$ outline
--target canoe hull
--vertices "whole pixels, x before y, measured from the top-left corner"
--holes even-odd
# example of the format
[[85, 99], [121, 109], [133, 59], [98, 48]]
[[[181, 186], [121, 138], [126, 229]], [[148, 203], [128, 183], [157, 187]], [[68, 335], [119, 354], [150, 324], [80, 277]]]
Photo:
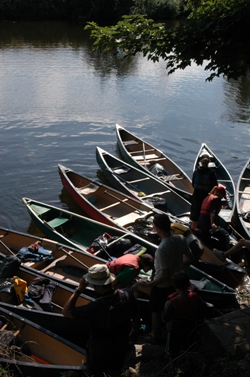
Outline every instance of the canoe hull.
[[[191, 180], [187, 175], [178, 165], [159, 149], [146, 142], [122, 127], [116, 123], [117, 144], [123, 159], [128, 163], [151, 175], [165, 184], [189, 201], [190, 202], [193, 191]], [[156, 164], [160, 164], [160, 166], [166, 174], [157, 174], [153, 171]]]
[[190, 212], [190, 202], [185, 199], [177, 193], [157, 179], [141, 170], [138, 169], [130, 165], [100, 148], [96, 147], [96, 159], [106, 178], [115, 189], [123, 192], [128, 195], [135, 197], [138, 200], [149, 202], [149, 199], [153, 197], [159, 197], [165, 200], [166, 212], [170, 212], [172, 215], [179, 216]]
[[250, 188], [249, 190], [250, 184], [250, 158], [243, 168], [240, 175], [237, 183], [236, 194], [236, 217], [240, 234], [246, 239], [250, 239], [250, 218], [248, 218], [248, 213], [250, 213]]
[[[7, 338], [5, 350], [7, 355], [0, 358], [1, 366], [8, 366], [11, 370], [20, 371], [30, 376], [45, 374], [51, 376], [60, 376], [62, 372], [72, 371], [79, 372], [82, 370], [82, 365], [85, 360], [85, 350], [64, 339], [48, 330], [12, 312], [0, 307], [0, 318], [3, 326], [6, 325], [6, 329], [11, 333], [11, 338]], [[8, 356], [9, 346], [13, 343], [21, 350], [13, 356], [10, 352], [12, 357]], [[4, 335], [5, 330], [2, 330]]]
[[94, 220], [110, 226], [116, 227], [124, 230], [133, 222], [152, 213], [152, 207], [144, 203], [103, 184], [93, 181], [82, 175], [80, 175], [60, 164], [57, 166], [62, 183], [72, 197], [83, 210]]
[[231, 223], [234, 213], [236, 204], [235, 195], [235, 187], [234, 182], [230, 174], [223, 163], [219, 159], [208, 146], [204, 143], [202, 143], [199, 151], [195, 160], [193, 170], [197, 168], [199, 164], [199, 158], [202, 154], [207, 153], [210, 157], [210, 166], [215, 170], [218, 182], [218, 184], [221, 184], [226, 187], [227, 193], [227, 199], [222, 201], [222, 208], [220, 212], [220, 217], [227, 223]]

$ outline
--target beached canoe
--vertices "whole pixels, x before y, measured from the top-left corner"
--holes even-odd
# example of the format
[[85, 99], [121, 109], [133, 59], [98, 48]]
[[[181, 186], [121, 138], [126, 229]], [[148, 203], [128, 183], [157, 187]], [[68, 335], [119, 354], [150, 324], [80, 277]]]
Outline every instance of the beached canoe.
[[[29, 289], [33, 282], [39, 279], [42, 284], [43, 281], [45, 289], [44, 294], [39, 300], [37, 296], [34, 300], [27, 292], [22, 302], [10, 299], [11, 296], [1, 293], [0, 306], [40, 325], [60, 336], [84, 348], [86, 345], [88, 333], [87, 329], [84, 325], [84, 323], [77, 323], [73, 319], [64, 317], [62, 314], [63, 307], [73, 292], [76, 287], [75, 285], [70, 288], [70, 287], [62, 283], [59, 279], [44, 273], [35, 268], [37, 266], [29, 267], [22, 263], [14, 275], [26, 282]], [[84, 293], [79, 296], [78, 303], [80, 305], [85, 305], [95, 299], [91, 296]], [[7, 249], [5, 253], [0, 253], [0, 266], [2, 266], [2, 262], [9, 256]], [[6, 277], [0, 279], [0, 284], [4, 283], [7, 279]], [[44, 301], [40, 301], [43, 296]], [[14, 276], [9, 276], [10, 278]]]
[[[225, 300], [228, 300], [228, 304], [232, 304], [233, 296], [235, 299], [236, 291], [222, 282], [212, 277], [208, 274], [193, 266], [189, 266], [188, 272], [194, 286], [198, 293], [203, 297], [209, 297], [208, 301], [217, 306], [220, 305], [220, 300], [225, 306]], [[76, 260], [70, 258], [68, 261], [69, 265], [65, 264], [65, 260], [55, 260], [56, 264], [50, 263], [44, 268], [39, 270], [40, 276], [49, 278], [57, 283], [61, 282], [63, 285], [67, 285], [73, 289], [78, 285], [79, 279], [85, 271], [82, 270], [81, 263], [78, 267], [70, 264], [71, 262]], [[139, 292], [139, 295], [137, 299], [143, 321], [147, 322], [149, 317], [149, 310], [148, 301], [144, 295], [150, 293], [143, 290]], [[31, 277], [28, 276], [33, 269], [35, 274], [38, 270], [39, 262], [33, 264], [28, 266], [28, 263], [22, 262], [22, 268], [21, 266], [22, 273], [21, 277], [30, 284]], [[59, 288], [57, 288], [53, 297], [53, 303], [57, 303], [59, 309], [62, 308], [70, 293], [69, 289], [62, 298], [59, 294]], [[86, 300], [90, 299], [90, 291], [86, 289], [86, 294], [81, 296], [81, 300]], [[1, 245], [7, 255], [9, 249]], [[152, 244], [155, 252], [157, 246]], [[64, 278], [64, 274], [68, 276], [68, 279]], [[104, 259], [102, 263], [107, 263]], [[95, 260], [94, 256], [91, 257]], [[43, 262], [40, 263], [44, 266]], [[45, 243], [41, 245], [45, 246]], [[7, 243], [7, 238], [5, 240]]]
[[[146, 252], [152, 255], [155, 253], [155, 245], [148, 242], [142, 239], [134, 238], [132, 234], [123, 232], [119, 233], [116, 228], [112, 228], [106, 226], [98, 228], [99, 223], [90, 221], [90, 225], [96, 224], [96, 229], [89, 227], [86, 231], [86, 239], [82, 247], [86, 250], [91, 246], [91, 252], [85, 251], [82, 249], [70, 247], [59, 243], [53, 240], [53, 233], [50, 233], [52, 239], [43, 238], [4, 228], [0, 228], [0, 251], [4, 256], [17, 255], [21, 259], [22, 267], [33, 269], [38, 273], [42, 274], [42, 276], [51, 278], [60, 284], [75, 288], [78, 284], [81, 277], [87, 272], [89, 267], [98, 263], [106, 263], [109, 258], [111, 251], [118, 250], [119, 255], [122, 255], [124, 251], [132, 245], [137, 252]], [[29, 245], [33, 244], [39, 241], [39, 249], [44, 253], [49, 253], [51, 257], [49, 260], [45, 258], [40, 260], [32, 259], [23, 255], [23, 249], [27, 249]], [[96, 245], [92, 251], [92, 245], [93, 241], [101, 236], [100, 242], [100, 246]], [[98, 249], [100, 250], [100, 254], [107, 258], [97, 257], [98, 251], [92, 253]], [[104, 241], [109, 241], [108, 235], [114, 237], [107, 245]], [[108, 230], [111, 233], [102, 232], [104, 229]], [[87, 290], [85, 294], [90, 294]], [[137, 243], [140, 239], [141, 244]]]
[[101, 183], [93, 181], [85, 176], [78, 174], [72, 170], [62, 165], [58, 165], [59, 174], [63, 185], [82, 210], [91, 218], [107, 225], [120, 228], [124, 230], [136, 221], [140, 221], [154, 214], [155, 208], [152, 203], [152, 201], [150, 206], [149, 203], [140, 201]]
[[237, 183], [236, 190], [236, 214], [239, 225], [239, 230], [242, 237], [246, 239], [250, 239], [250, 159], [248, 159], [241, 172]]
[[[58, 242], [66, 245], [86, 251], [95, 239], [105, 233], [107, 233], [113, 237], [128, 238], [131, 240], [132, 245], [139, 244], [146, 247], [148, 249], [154, 245], [145, 239], [145, 238], [155, 238], [156, 234], [152, 232], [152, 221], [146, 220], [145, 217], [145, 213], [132, 210], [132, 213], [121, 217], [121, 221], [125, 221], [125, 216], [127, 220], [127, 227], [134, 225], [134, 230], [136, 221], [138, 218], [138, 227], [140, 227], [140, 233], [143, 234], [144, 238], [137, 236], [137, 234], [127, 231], [122, 225], [115, 227], [110, 226], [81, 215], [69, 211], [61, 208], [55, 207], [47, 203], [43, 203], [29, 198], [22, 198], [23, 202], [26, 206], [32, 220], [45, 236]], [[153, 211], [146, 212], [149, 216], [153, 216]], [[102, 257], [105, 257], [105, 253], [102, 253]], [[117, 216], [119, 216], [119, 212], [117, 210]], [[108, 259], [108, 254], [106, 254], [106, 259]]]
[[123, 159], [128, 163], [142, 170], [148, 174], [150, 174], [164, 183], [189, 201], [190, 202], [193, 191], [191, 180], [188, 176], [171, 158], [155, 147], [147, 142], [146, 142], [124, 128], [117, 124], [116, 125], [117, 144]]
[[190, 202], [159, 180], [152, 175], [149, 174], [128, 164], [99, 147], [96, 147], [96, 159], [103, 173], [112, 187], [128, 195], [147, 202], [154, 199], [153, 197], [164, 201], [164, 211], [178, 217], [190, 213]]
[[[139, 245], [147, 250], [147, 252], [153, 255], [159, 242], [158, 236], [152, 230], [152, 218], [148, 219], [146, 223], [141, 221], [133, 225], [133, 233], [110, 226], [53, 206], [29, 199], [24, 199], [31, 217], [41, 232], [51, 239], [66, 245], [71, 246], [73, 252], [71, 256], [64, 260], [59, 260], [63, 255], [63, 251], [57, 246], [58, 251], [53, 253], [55, 259], [60, 261], [56, 266], [55, 272], [51, 269], [50, 274], [60, 275], [64, 282], [71, 282], [76, 271], [72, 270], [73, 277], [70, 270], [59, 273], [59, 266], [63, 267], [75, 263], [75, 269], [83, 267], [74, 261], [74, 257], [84, 265], [89, 265], [89, 261], [90, 257], [88, 253], [80, 254], [74, 249], [80, 248], [82, 251], [86, 251], [95, 239], [106, 233], [113, 237], [119, 237], [111, 242], [107, 249], [96, 251], [95, 255], [107, 260], [110, 257], [118, 256], [115, 251], [120, 240], [125, 238], [130, 241], [132, 246]], [[233, 287], [239, 286], [243, 281], [245, 274], [245, 270], [229, 260], [222, 262], [216, 257], [210, 248], [204, 246], [204, 253], [196, 264], [197, 267], [217, 278], [227, 284]], [[68, 227], [63, 227], [53, 228], [46, 223], [55, 223], [55, 219], [61, 216], [69, 221]], [[178, 219], [172, 217], [171, 221], [178, 221]], [[45, 213], [44, 208], [52, 210]], [[118, 247], [119, 251], [123, 252], [125, 250]], [[82, 274], [80, 269], [79, 274]], [[49, 215], [50, 217], [44, 217]]]
[[[49, 277], [70, 287], [74, 287], [78, 284], [80, 276], [86, 272], [83, 265], [92, 265], [96, 263], [106, 263], [105, 259], [98, 258], [90, 254], [79, 251], [72, 249], [72, 257], [68, 255], [68, 250], [66, 246], [62, 247], [66, 252], [66, 259], [62, 258], [64, 251], [58, 246], [57, 254], [52, 252], [55, 259], [52, 263], [47, 262], [47, 265], [42, 262], [39, 268], [39, 261], [31, 266], [28, 262], [23, 264], [31, 268], [35, 268]], [[0, 241], [5, 242], [5, 246], [0, 243], [0, 250], [3, 250], [7, 256], [8, 249], [12, 249], [12, 251], [17, 252], [21, 246], [30, 244], [30, 239], [21, 238], [21, 242], [18, 247], [18, 233], [11, 234], [11, 232], [4, 232], [4, 229], [1, 233], [6, 235]], [[211, 250], [205, 250], [204, 255], [205, 258], [203, 264], [204, 266], [209, 263], [205, 261], [205, 259], [213, 258], [214, 266], [220, 274], [222, 278], [226, 278], [234, 272], [227, 269], [227, 262], [221, 262], [214, 255]], [[148, 252], [154, 255], [157, 245], [144, 240], [141, 246], [146, 247]], [[47, 250], [52, 250], [53, 242], [46, 239], [41, 239], [41, 245]], [[200, 276], [207, 278], [208, 274], [204, 271], [202, 271], [195, 267], [190, 266], [190, 272], [194, 269], [200, 271]], [[143, 302], [139, 302], [142, 309], [142, 316], [147, 318], [146, 308]], [[218, 289], [227, 286], [224, 282], [220, 282]], [[233, 275], [239, 280], [240, 275]], [[86, 296], [90, 296], [90, 292], [86, 292]], [[126, 234], [126, 238], [130, 236], [130, 233]]]
[[75, 373], [80, 376], [83, 371], [83, 363], [86, 358], [86, 353], [84, 349], [70, 342], [39, 325], [1, 307], [0, 308], [0, 320], [1, 324], [0, 333], [0, 344], [3, 351], [1, 352], [0, 361], [2, 367], [13, 372], [15, 374], [26, 376], [41, 376], [52, 377]]
[[193, 170], [197, 168], [199, 164], [199, 160], [202, 155], [207, 154], [210, 159], [209, 167], [215, 170], [217, 177], [218, 183], [226, 187], [227, 194], [227, 198], [222, 200], [222, 208], [219, 215], [223, 219], [229, 224], [232, 220], [235, 209], [236, 202], [235, 197], [235, 187], [234, 182], [230, 174], [225, 166], [219, 159], [211, 149], [204, 143], [202, 143], [195, 160]]
[[225, 309], [230, 307], [234, 308], [238, 308], [239, 306], [236, 295], [237, 295], [237, 291], [230, 287], [208, 274], [193, 266], [190, 266], [189, 271], [189, 277], [192, 284], [196, 287], [197, 293], [199, 293], [204, 300], [213, 304], [217, 308]]

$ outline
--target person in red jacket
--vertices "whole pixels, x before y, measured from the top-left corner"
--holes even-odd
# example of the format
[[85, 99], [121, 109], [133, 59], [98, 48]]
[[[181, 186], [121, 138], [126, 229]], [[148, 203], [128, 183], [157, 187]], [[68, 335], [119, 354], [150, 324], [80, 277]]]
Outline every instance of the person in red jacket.
[[146, 253], [139, 256], [129, 253], [118, 258], [106, 263], [111, 273], [113, 273], [116, 277], [112, 284], [115, 287], [119, 286], [126, 287], [133, 282], [133, 281], [139, 274], [141, 270], [147, 272], [153, 270], [154, 264], [154, 258], [150, 254]]
[[181, 271], [174, 275], [173, 282], [176, 292], [172, 293], [165, 305], [162, 315], [162, 319], [167, 325], [168, 335], [166, 352], [172, 359], [178, 356], [182, 350], [185, 350], [193, 344], [195, 340], [195, 330], [205, 317], [207, 309], [207, 304], [199, 295], [189, 289], [190, 285], [189, 277], [186, 273]]
[[226, 199], [226, 189], [223, 185], [219, 185], [214, 187], [214, 188], [204, 200], [203, 200], [199, 218], [198, 221], [198, 227], [201, 233], [201, 237], [203, 241], [211, 245], [212, 248], [217, 247], [219, 244], [221, 249], [225, 251], [229, 249], [230, 245], [228, 232], [226, 230], [219, 226], [219, 221], [218, 216], [220, 212], [222, 205], [222, 198]]

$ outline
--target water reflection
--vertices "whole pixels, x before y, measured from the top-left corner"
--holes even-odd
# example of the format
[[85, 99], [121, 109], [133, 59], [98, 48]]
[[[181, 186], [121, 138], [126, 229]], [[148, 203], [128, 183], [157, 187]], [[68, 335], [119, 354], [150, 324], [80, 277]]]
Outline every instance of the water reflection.
[[231, 122], [235, 122], [248, 123], [250, 122], [250, 72], [248, 72], [247, 77], [241, 78], [237, 81], [231, 79], [230, 82], [225, 82], [224, 86], [226, 101], [228, 112], [228, 117]]
[[[1, 38], [0, 43], [0, 127], [1, 131], [0, 148], [2, 162], [6, 178], [2, 180], [0, 198], [3, 203], [0, 219], [9, 216], [6, 221], [18, 228], [18, 215], [23, 216], [20, 196], [30, 196], [42, 201], [52, 201], [59, 205], [63, 204], [58, 196], [61, 186], [56, 170], [57, 164], [62, 163], [93, 178], [99, 178], [98, 168], [95, 158], [95, 148], [97, 145], [117, 155], [114, 127], [115, 123], [119, 123], [165, 152], [191, 176], [193, 164], [201, 142], [206, 142], [225, 164], [236, 181], [249, 153], [248, 131], [249, 115], [249, 77], [238, 82], [227, 82], [222, 78], [216, 79], [211, 83], [204, 82], [208, 74], [200, 67], [193, 66], [184, 71], [177, 71], [174, 75], [168, 76], [163, 62], [155, 64], [140, 56], [126, 60], [122, 60], [109, 54], [102, 55], [92, 51], [92, 44], [82, 27], [63, 23], [0, 23]], [[5, 201], [7, 194], [10, 199]]]

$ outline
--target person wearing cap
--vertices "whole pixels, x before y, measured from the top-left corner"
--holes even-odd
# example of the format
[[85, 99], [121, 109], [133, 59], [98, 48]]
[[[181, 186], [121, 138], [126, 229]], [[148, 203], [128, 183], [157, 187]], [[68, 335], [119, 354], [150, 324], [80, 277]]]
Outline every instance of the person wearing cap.
[[[199, 218], [198, 221], [198, 227], [201, 233], [201, 236], [203, 241], [212, 245], [219, 243], [222, 250], [228, 250], [229, 246], [229, 235], [225, 229], [221, 228], [218, 224], [218, 216], [220, 212], [222, 205], [222, 198], [226, 199], [226, 189], [223, 185], [219, 185], [214, 187], [205, 199], [203, 200]], [[214, 236], [216, 232], [216, 237]]]
[[116, 277], [113, 283], [112, 283], [114, 287], [120, 286], [125, 287], [130, 285], [136, 277], [137, 278], [141, 270], [147, 272], [153, 269], [154, 265], [154, 259], [152, 255], [145, 253], [139, 256], [135, 255], [131, 253], [129, 253], [122, 256], [107, 263], [107, 265], [111, 273], [113, 273]]
[[194, 171], [192, 177], [192, 185], [194, 189], [192, 197], [190, 212], [191, 228], [192, 232], [197, 230], [198, 220], [200, 213], [202, 203], [208, 194], [214, 187], [218, 185], [216, 173], [213, 169], [209, 167], [210, 158], [208, 154], [205, 153], [200, 156], [199, 161], [199, 165]]
[[151, 332], [150, 343], [162, 343], [163, 340], [162, 335], [162, 320], [161, 315], [166, 301], [169, 295], [174, 292], [173, 279], [174, 273], [183, 270], [194, 260], [191, 252], [183, 235], [172, 235], [169, 216], [164, 213], [158, 213], [154, 215], [153, 222], [153, 229], [160, 237], [161, 241], [155, 253], [154, 266], [154, 274], [151, 281], [140, 280], [136, 285], [139, 286], [139, 285], [151, 288], [149, 300], [152, 316], [152, 328]]
[[[62, 312], [65, 317], [73, 318], [78, 321], [84, 322], [89, 330], [89, 336], [86, 348], [86, 362], [84, 372], [86, 376], [99, 377], [107, 375], [111, 377], [117, 377], [121, 375], [123, 365], [129, 346], [131, 338], [135, 337], [139, 329], [140, 321], [139, 311], [136, 300], [132, 292], [126, 289], [120, 289], [114, 290], [112, 284], [116, 277], [110, 272], [108, 267], [104, 264], [95, 264], [89, 268], [88, 273], [83, 276], [80, 281], [78, 287], [65, 304]], [[97, 298], [86, 305], [80, 306], [76, 306], [78, 297], [89, 284], [94, 288]]]

